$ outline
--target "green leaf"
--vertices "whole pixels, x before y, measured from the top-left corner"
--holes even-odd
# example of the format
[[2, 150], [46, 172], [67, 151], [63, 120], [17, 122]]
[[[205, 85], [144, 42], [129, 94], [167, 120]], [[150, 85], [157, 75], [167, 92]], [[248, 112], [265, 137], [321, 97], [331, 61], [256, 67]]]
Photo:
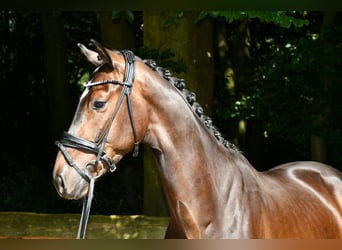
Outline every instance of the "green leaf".
[[134, 15], [132, 11], [125, 11], [126, 16], [126, 20], [131, 24], [133, 23], [134, 19]]
[[198, 23], [199, 22], [209, 15], [210, 14], [206, 11], [201, 11], [198, 15], [195, 21], [195, 23]]
[[176, 22], [176, 20], [175, 16], [168, 16], [163, 22], [163, 26], [167, 27]]
[[278, 23], [281, 27], [286, 28], [290, 28], [292, 23], [290, 19], [291, 18], [286, 17], [288, 16], [282, 16], [284, 17], [280, 17], [278, 21], [280, 23]]
[[122, 11], [112, 11], [112, 20], [114, 20], [119, 19], [122, 13]]
[[295, 27], [299, 27], [299, 28], [304, 26], [305, 25], [309, 25], [309, 21], [305, 19], [295, 19], [294, 18], [293, 23]]

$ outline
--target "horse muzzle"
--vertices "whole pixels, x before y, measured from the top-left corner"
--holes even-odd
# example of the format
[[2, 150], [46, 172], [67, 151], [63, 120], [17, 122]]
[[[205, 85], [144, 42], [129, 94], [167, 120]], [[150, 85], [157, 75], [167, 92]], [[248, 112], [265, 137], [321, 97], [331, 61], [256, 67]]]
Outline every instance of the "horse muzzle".
[[78, 200], [86, 196], [88, 192], [88, 188], [89, 184], [83, 179], [78, 176], [79, 175], [75, 176], [66, 175], [63, 173], [59, 173], [61, 174], [57, 174], [54, 178], [54, 185], [59, 195], [60, 196], [65, 199], [72, 200]]
[[105, 174], [107, 171], [107, 169], [102, 161], [90, 160], [88, 161], [80, 167], [74, 160], [70, 161], [71, 155], [66, 151], [61, 150], [61, 154], [57, 158], [55, 163], [55, 167], [53, 175], [54, 185], [59, 195], [63, 198], [71, 200], [77, 200], [82, 198], [86, 196], [88, 192], [89, 188], [89, 184], [91, 180], [95, 181]]

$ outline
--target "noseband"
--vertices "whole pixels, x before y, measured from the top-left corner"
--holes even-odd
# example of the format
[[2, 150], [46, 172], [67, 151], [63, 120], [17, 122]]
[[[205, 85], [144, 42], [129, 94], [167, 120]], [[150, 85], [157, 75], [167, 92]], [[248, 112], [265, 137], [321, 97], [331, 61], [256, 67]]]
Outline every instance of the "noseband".
[[114, 162], [107, 154], [104, 150], [104, 148], [108, 134], [125, 96], [127, 101], [128, 111], [132, 128], [134, 140], [134, 150], [133, 157], [138, 155], [138, 144], [130, 99], [131, 89], [133, 85], [135, 69], [135, 55], [130, 51], [124, 50], [119, 52], [123, 54], [126, 63], [125, 70], [124, 79], [123, 81], [113, 80], [107, 80], [96, 82], [86, 82], [83, 87], [89, 87], [107, 84], [115, 84], [123, 86], [121, 93], [117, 102], [110, 121], [101, 137], [96, 143], [88, 140], [77, 137], [67, 132], [64, 132], [61, 140], [55, 143], [65, 158], [69, 165], [73, 167], [77, 172], [81, 176], [89, 183], [91, 177], [88, 174], [85, 167], [82, 171], [74, 161], [66, 149], [67, 147], [77, 149], [88, 153], [92, 153], [96, 155], [96, 159], [95, 162], [87, 163], [86, 168], [90, 165], [96, 167], [100, 161], [104, 161], [112, 173], [117, 169]]
[[[92, 173], [88, 173], [88, 166], [92, 167], [95, 169], [100, 161], [105, 163], [109, 168], [112, 173], [116, 170], [116, 166], [114, 160], [108, 156], [104, 149], [110, 129], [125, 97], [127, 102], [129, 116], [133, 134], [134, 142], [134, 149], [133, 156], [136, 157], [139, 150], [138, 145], [139, 145], [136, 133], [136, 130], [133, 117], [132, 106], [130, 100], [130, 96], [134, 80], [135, 70], [135, 56], [130, 50], [122, 50], [121, 52], [125, 59], [125, 72], [123, 81], [113, 80], [107, 80], [95, 82], [85, 82], [84, 87], [90, 87], [107, 84], [113, 84], [120, 85], [123, 87], [120, 95], [115, 107], [110, 121], [101, 137], [95, 142], [80, 138], [67, 132], [64, 132], [60, 141], [56, 141], [55, 143], [63, 155], [68, 164], [75, 169], [78, 174], [86, 181], [90, 184], [88, 194], [88, 200], [84, 200], [81, 220], [77, 238], [85, 238], [85, 229], [87, 224], [94, 185], [94, 180], [98, 177], [93, 177]], [[73, 148], [84, 152], [96, 154], [96, 160], [87, 163], [83, 170], [77, 165], [68, 152], [66, 148]]]

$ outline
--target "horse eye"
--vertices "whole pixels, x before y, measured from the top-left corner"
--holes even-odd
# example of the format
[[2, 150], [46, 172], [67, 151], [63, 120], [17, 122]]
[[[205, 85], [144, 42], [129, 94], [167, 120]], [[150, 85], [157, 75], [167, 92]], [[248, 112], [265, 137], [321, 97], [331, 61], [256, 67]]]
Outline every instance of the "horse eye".
[[93, 109], [97, 110], [103, 108], [105, 106], [106, 102], [104, 101], [94, 101], [93, 104]]

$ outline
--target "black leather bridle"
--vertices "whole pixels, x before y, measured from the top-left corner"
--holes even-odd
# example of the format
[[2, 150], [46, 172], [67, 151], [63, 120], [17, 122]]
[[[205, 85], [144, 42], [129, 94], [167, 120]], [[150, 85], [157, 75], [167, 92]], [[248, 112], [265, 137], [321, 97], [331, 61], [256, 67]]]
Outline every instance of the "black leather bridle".
[[[130, 50], [122, 50], [121, 52], [125, 59], [125, 71], [123, 81], [114, 80], [113, 79], [95, 82], [85, 82], [84, 87], [89, 88], [95, 86], [107, 84], [114, 84], [122, 86], [122, 90], [111, 117], [110, 121], [107, 126], [102, 135], [97, 141], [93, 142], [73, 135], [67, 132], [64, 132], [60, 141], [56, 141], [55, 143], [63, 155], [68, 164], [75, 169], [80, 176], [89, 183], [88, 199], [84, 199], [81, 219], [77, 238], [84, 238], [93, 195], [94, 183], [96, 178], [88, 170], [89, 167], [96, 169], [99, 162], [104, 162], [112, 173], [116, 170], [116, 166], [114, 160], [108, 156], [104, 149], [107, 139], [110, 130], [115, 118], [124, 99], [126, 97], [128, 112], [132, 129], [134, 141], [134, 149], [133, 156], [136, 157], [139, 151], [138, 147], [139, 143], [137, 137], [135, 125], [133, 116], [132, 107], [130, 100], [130, 96], [134, 80], [135, 72], [135, 55]], [[96, 155], [95, 161], [90, 161], [82, 169], [77, 165], [68, 152], [66, 148], [72, 148], [89, 153], [92, 153]]]

